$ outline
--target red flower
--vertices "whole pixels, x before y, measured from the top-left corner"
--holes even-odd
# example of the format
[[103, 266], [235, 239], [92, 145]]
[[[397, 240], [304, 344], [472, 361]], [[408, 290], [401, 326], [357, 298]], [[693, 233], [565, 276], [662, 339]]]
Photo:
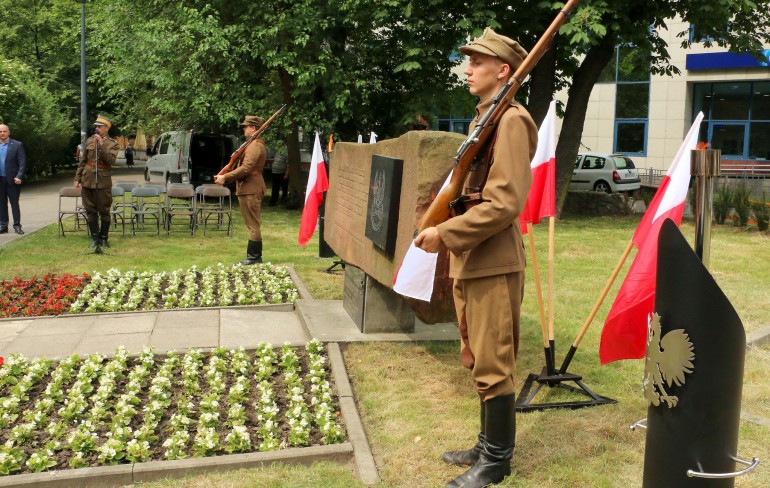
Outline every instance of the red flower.
[[1, 355], [0, 358], [0, 366], [1, 368], [4, 362], [4, 359]]

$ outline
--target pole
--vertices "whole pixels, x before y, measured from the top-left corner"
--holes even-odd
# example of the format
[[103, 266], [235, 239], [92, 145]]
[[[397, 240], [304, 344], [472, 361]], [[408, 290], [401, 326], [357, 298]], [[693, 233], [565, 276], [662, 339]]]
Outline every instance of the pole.
[[553, 356], [551, 352], [545, 316], [543, 299], [539, 271], [536, 254], [535, 243], [533, 234], [534, 230], [531, 222], [527, 222], [527, 231], [529, 239], [533, 268], [538, 306], [545, 357], [548, 374], [552, 374], [554, 369]]
[[87, 107], [86, 84], [86, 57], [85, 48], [86, 50], [85, 37], [85, 6], [86, 0], [81, 0], [81, 154], [85, 152], [85, 143], [87, 136]]
[[691, 151], [691, 175], [695, 177], [695, 183], [696, 199], [694, 211], [695, 219], [695, 237], [694, 246], [696, 254], [701, 260], [704, 266], [708, 269], [710, 260], [710, 245], [713, 199], [713, 177], [721, 175], [721, 150], [696, 149]]

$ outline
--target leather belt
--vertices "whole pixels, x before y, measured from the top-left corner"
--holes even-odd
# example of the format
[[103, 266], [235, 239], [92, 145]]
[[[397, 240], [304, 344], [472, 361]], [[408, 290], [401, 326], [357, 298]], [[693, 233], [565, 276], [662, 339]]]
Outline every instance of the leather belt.
[[[99, 164], [98, 167], [98, 169], [109, 169], [112, 167], [109, 165]], [[89, 161], [84, 165], [90, 168], [94, 168], [95, 166], [95, 164], [94, 163]]]

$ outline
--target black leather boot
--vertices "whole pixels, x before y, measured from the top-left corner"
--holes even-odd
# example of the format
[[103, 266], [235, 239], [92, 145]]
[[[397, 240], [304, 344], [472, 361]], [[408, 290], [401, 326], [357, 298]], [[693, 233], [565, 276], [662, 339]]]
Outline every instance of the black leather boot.
[[251, 265], [259, 263], [262, 263], [262, 241], [253, 241], [249, 240], [247, 247], [247, 256], [245, 260], [240, 262], [243, 265]]
[[90, 235], [91, 233], [92, 243], [88, 247], [95, 250], [96, 254], [101, 252], [101, 243], [99, 231], [99, 222], [95, 221], [91, 222], [89, 220], [88, 224]]
[[101, 239], [101, 246], [106, 248], [110, 247], [108, 240], [111, 223], [110, 221], [101, 221], [100, 235]]
[[447, 484], [445, 488], [480, 488], [500, 482], [511, 473], [510, 461], [512, 457], [515, 443], [515, 394], [498, 397], [486, 401], [485, 442], [478, 461], [467, 471]]
[[443, 453], [441, 459], [446, 463], [456, 465], [462, 465], [471, 466], [475, 464], [478, 460], [485, 441], [485, 419], [486, 415], [485, 402], [480, 399], [480, 431], [478, 435], [478, 442], [471, 448], [467, 450], [457, 451], [449, 451]]

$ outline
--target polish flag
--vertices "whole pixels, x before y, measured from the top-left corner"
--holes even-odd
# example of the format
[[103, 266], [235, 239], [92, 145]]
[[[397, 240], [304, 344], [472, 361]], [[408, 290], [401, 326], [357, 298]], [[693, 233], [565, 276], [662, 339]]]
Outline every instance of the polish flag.
[[703, 113], [699, 113], [681, 146], [639, 225], [633, 237], [633, 241], [638, 251], [622, 286], [605, 322], [602, 333], [599, 353], [601, 364], [623, 359], [639, 359], [645, 357], [648, 334], [648, 317], [654, 310], [657, 259], [657, 242], [661, 224], [669, 217], [679, 226], [683, 215], [690, 178], [690, 151], [696, 148]]
[[556, 145], [556, 102], [552, 101], [549, 106], [548, 112], [539, 130], [536, 154], [531, 162], [532, 178], [532, 183], [524, 209], [519, 216], [520, 226], [522, 234], [527, 234], [527, 223], [539, 224], [541, 218], [555, 216], [555, 185], [556, 163], [555, 155]]
[[314, 146], [309, 173], [304, 205], [301, 218], [298, 242], [303, 248], [314, 234], [318, 221], [318, 210], [323, 201], [323, 193], [328, 190], [329, 186], [318, 132], [316, 132]]
[[[432, 296], [438, 253], [429, 253], [415, 246], [414, 242], [412, 242], [406, 254], [393, 279], [393, 290], [401, 295], [425, 301], [430, 302]], [[443, 184], [439, 192], [449, 185], [453, 171], [451, 171]]]

